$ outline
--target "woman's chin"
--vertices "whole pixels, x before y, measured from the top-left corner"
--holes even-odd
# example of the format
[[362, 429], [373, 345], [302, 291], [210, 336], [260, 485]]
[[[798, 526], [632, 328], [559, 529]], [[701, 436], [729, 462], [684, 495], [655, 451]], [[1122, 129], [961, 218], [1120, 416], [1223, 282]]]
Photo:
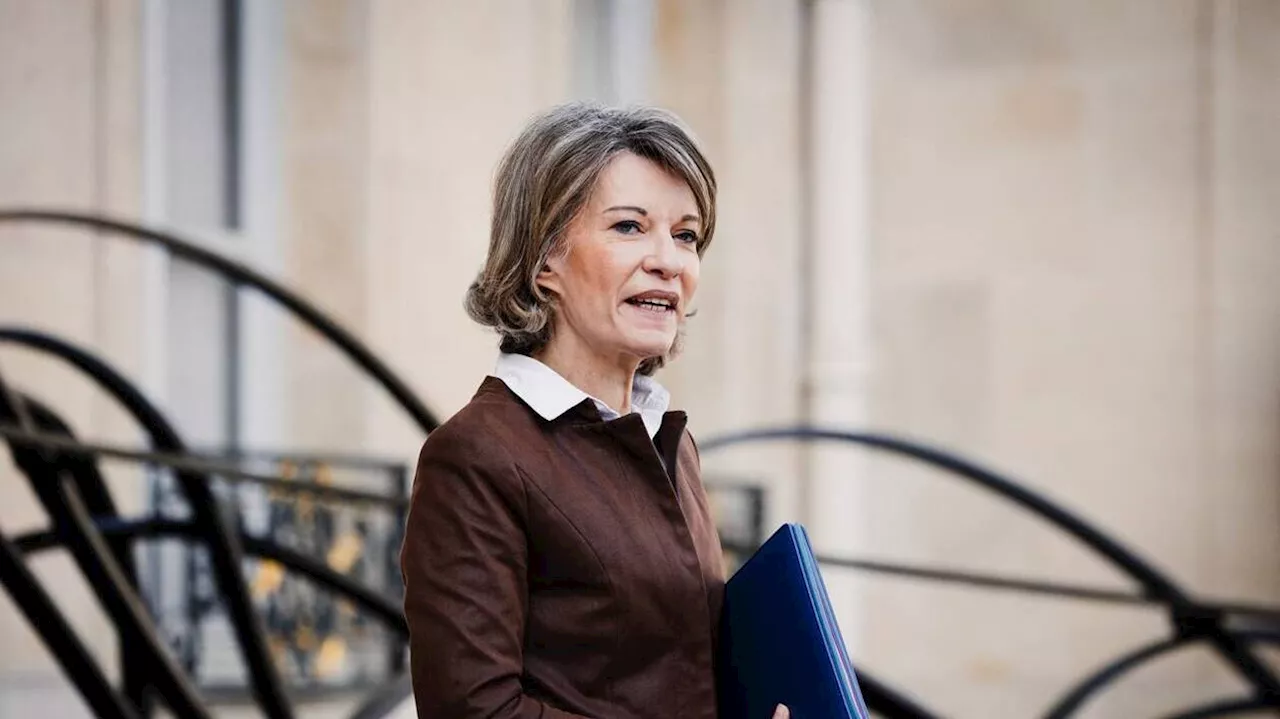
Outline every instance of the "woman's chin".
[[639, 337], [631, 337], [626, 343], [626, 353], [641, 359], [641, 360], [666, 355], [670, 350], [675, 340], [674, 336], [661, 335]]

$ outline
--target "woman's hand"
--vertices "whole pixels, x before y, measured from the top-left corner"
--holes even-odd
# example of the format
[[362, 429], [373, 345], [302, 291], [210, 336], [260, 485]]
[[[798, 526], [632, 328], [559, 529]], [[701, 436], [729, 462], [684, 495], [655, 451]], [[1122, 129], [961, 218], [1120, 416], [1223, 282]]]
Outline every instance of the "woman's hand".
[[790, 719], [790, 714], [789, 709], [785, 705], [779, 704], [776, 709], [772, 719]]

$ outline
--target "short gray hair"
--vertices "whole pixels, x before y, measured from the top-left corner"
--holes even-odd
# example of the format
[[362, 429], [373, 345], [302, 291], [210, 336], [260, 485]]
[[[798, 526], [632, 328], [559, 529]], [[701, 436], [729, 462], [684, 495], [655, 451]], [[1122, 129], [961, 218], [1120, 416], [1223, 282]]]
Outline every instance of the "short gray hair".
[[[629, 152], [649, 160], [686, 182], [693, 194], [703, 226], [696, 250], [702, 256], [712, 239], [716, 220], [716, 181], [712, 168], [683, 122], [669, 112], [649, 107], [613, 108], [590, 104], [576, 103], [558, 106], [532, 120], [508, 149], [499, 166], [494, 185], [490, 241], [486, 263], [465, 296], [465, 309], [476, 322], [496, 329], [500, 335], [502, 352], [532, 354], [550, 341], [555, 301], [535, 281], [548, 259], [565, 251], [565, 231], [587, 202], [602, 171], [618, 153]], [[646, 359], [638, 371], [648, 375], [666, 363], [666, 356]]]

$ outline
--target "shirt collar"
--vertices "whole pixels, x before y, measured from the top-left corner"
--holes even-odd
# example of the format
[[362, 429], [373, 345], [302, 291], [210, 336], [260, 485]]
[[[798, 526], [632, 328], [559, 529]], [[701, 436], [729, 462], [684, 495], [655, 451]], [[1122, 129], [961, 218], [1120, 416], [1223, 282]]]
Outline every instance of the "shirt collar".
[[[493, 374], [540, 416], [549, 421], [557, 418], [587, 398], [593, 401], [603, 420], [618, 419], [619, 413], [575, 386], [551, 368], [533, 357], [519, 354], [500, 353]], [[635, 375], [631, 403], [633, 411], [639, 413], [651, 438], [656, 435], [670, 403], [670, 393], [652, 378], [644, 375]]]

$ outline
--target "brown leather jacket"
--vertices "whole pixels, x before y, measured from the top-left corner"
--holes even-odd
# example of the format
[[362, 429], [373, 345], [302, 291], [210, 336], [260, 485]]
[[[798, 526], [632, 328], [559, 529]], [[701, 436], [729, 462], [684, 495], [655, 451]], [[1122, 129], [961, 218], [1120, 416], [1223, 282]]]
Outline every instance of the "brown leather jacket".
[[416, 704], [421, 719], [570, 717], [711, 719], [717, 716], [713, 659], [724, 582], [721, 549], [700, 479], [699, 460], [682, 412], [668, 412], [656, 437], [651, 440], [638, 414], [605, 422], [589, 399], [553, 421], [544, 421], [494, 377], [486, 379], [470, 403], [426, 440], [420, 456], [401, 558]]

